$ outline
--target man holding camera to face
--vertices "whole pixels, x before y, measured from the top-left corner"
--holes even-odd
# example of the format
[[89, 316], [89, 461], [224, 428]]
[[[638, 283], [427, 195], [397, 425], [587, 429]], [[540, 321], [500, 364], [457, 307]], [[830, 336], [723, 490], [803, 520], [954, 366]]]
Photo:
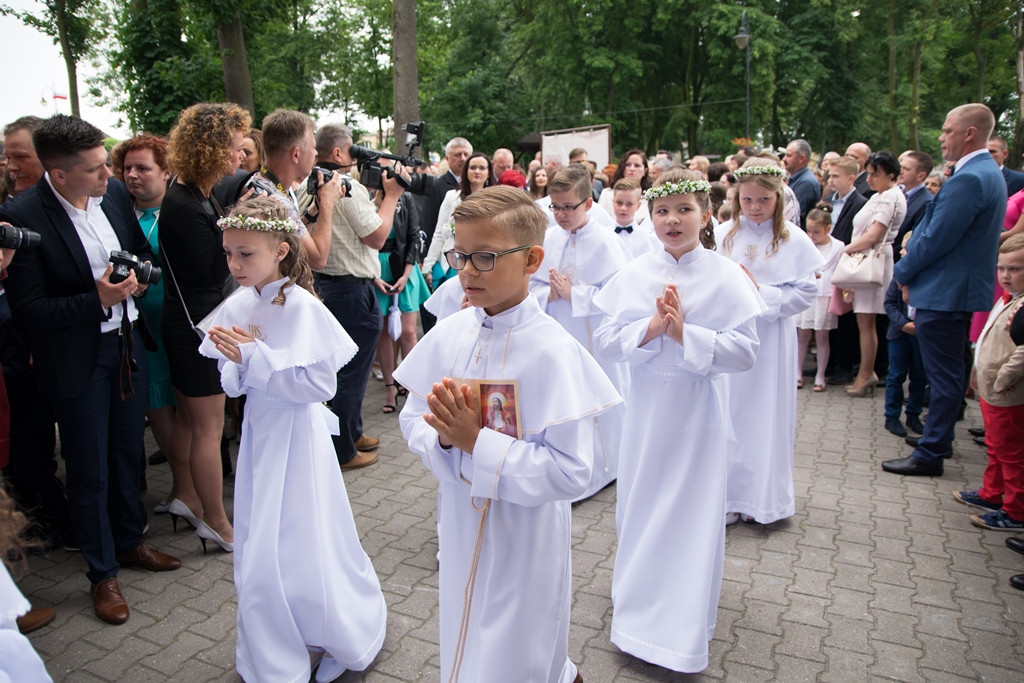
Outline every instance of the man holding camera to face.
[[[316, 286], [324, 302], [359, 347], [357, 354], [339, 371], [337, 393], [332, 402], [332, 410], [339, 418], [341, 433], [333, 438], [341, 469], [352, 469], [373, 464], [378, 459], [375, 450], [380, 440], [363, 435], [361, 409], [382, 325], [382, 317], [375, 297], [373, 281], [381, 275], [378, 253], [391, 232], [398, 202], [405, 189], [394, 174], [385, 173], [380, 178], [386, 194], [379, 208], [373, 204], [365, 187], [353, 178], [346, 178], [352, 189], [347, 198], [337, 203], [332, 214], [333, 235], [325, 266], [315, 269]], [[317, 166], [338, 174], [350, 174], [356, 165], [350, 153], [353, 142], [350, 129], [342, 125], [329, 124], [321, 127], [316, 136]], [[396, 171], [408, 180], [407, 174], [398, 166]]]
[[51, 398], [59, 427], [66, 466], [67, 493], [74, 535], [86, 561], [95, 611], [102, 620], [116, 624], [125, 622], [130, 614], [117, 580], [119, 565], [136, 565], [156, 572], [179, 568], [180, 560], [152, 549], [141, 540], [145, 519], [139, 489], [147, 385], [144, 345], [153, 341], [133, 299], [145, 292], [148, 279], [133, 266], [123, 266], [124, 279], [112, 278], [111, 252], [125, 252], [118, 259], [140, 264], [152, 259], [151, 249], [137, 221], [128, 191], [119, 181], [110, 182], [102, 131], [77, 118], [58, 114], [43, 122], [33, 134], [34, 147], [46, 174], [13, 203], [0, 209], [0, 219], [40, 233], [38, 249], [18, 249], [5, 283], [14, 318], [30, 330], [32, 355], [41, 390]]

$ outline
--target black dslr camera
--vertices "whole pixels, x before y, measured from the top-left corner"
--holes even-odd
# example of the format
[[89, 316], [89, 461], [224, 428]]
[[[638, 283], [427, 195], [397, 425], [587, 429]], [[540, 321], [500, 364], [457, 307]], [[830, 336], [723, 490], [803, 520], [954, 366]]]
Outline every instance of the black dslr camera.
[[[317, 166], [315, 166], [307, 179], [307, 195], [314, 197], [316, 196], [322, 183], [318, 180], [318, 171], [322, 174], [323, 184], [330, 182], [334, 174], [331, 170]], [[341, 183], [346, 192], [345, 197], [350, 196], [352, 189], [351, 181], [345, 177], [341, 177]]]
[[5, 225], [0, 225], [0, 247], [10, 249], [24, 249], [29, 250], [37, 248], [40, 244], [41, 238], [40, 234], [32, 230]]
[[403, 176], [396, 174], [393, 168], [381, 166], [377, 160], [382, 158], [400, 162], [412, 169], [425, 163], [413, 156], [416, 147], [420, 144], [425, 124], [421, 122], [404, 124], [403, 129], [407, 134], [408, 155], [402, 156], [393, 155], [356, 145], [350, 147], [349, 154], [357, 163], [361, 177], [361, 181], [368, 189], [383, 189], [382, 181], [385, 173], [390, 178], [395, 178], [406, 191], [422, 195], [430, 192], [435, 177], [428, 174], [411, 173], [408, 182]]
[[118, 284], [126, 280], [131, 271], [135, 270], [137, 281], [144, 285], [153, 284], [158, 284], [162, 274], [162, 269], [148, 262], [140, 262], [138, 257], [126, 251], [111, 251], [109, 261], [114, 266], [109, 279], [112, 284]]

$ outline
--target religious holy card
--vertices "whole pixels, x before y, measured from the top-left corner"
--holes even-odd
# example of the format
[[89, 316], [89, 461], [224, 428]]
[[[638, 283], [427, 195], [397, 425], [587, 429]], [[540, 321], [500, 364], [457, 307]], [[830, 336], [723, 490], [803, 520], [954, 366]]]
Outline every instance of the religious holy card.
[[517, 380], [457, 379], [456, 383], [468, 385], [478, 397], [481, 416], [481, 427], [494, 430], [518, 439], [522, 439], [522, 423]]

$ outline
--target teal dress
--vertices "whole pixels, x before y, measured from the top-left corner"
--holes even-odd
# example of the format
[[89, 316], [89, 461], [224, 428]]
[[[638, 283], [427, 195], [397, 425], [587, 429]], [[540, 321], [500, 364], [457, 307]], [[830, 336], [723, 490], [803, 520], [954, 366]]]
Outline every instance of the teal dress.
[[[164, 281], [162, 277], [160, 283], [149, 286], [145, 295], [137, 301], [143, 311], [158, 348], [153, 352], [147, 351], [148, 376], [149, 380], [147, 402], [147, 409], [157, 409], [170, 405], [175, 405], [175, 399], [171, 383], [168, 358], [163, 346], [161, 324], [164, 295]], [[147, 236], [152, 250], [157, 260], [156, 265], [161, 265], [158, 238], [158, 220], [159, 208], [137, 210], [139, 221], [143, 231]]]
[[[399, 309], [404, 313], [417, 312], [430, 295], [430, 290], [419, 268], [413, 263], [411, 274], [402, 291], [398, 296]], [[380, 251], [379, 256], [381, 268], [381, 279], [392, 284], [400, 277], [401, 273], [393, 274], [390, 262], [391, 251]], [[392, 300], [392, 295], [384, 294], [375, 288], [375, 294], [383, 315], [387, 316]], [[388, 241], [393, 241], [394, 235], [393, 228]]]

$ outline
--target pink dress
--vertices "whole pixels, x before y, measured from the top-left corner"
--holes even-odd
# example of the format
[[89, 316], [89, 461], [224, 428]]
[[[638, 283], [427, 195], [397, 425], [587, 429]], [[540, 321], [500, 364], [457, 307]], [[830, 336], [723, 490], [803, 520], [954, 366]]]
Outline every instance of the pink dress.
[[[1024, 189], [1009, 197], [1006, 214], [1003, 223], [1004, 231], [1012, 229], [1024, 213]], [[971, 342], [977, 342], [988, 318], [990, 311], [981, 311], [973, 313], [969, 337]], [[1002, 297], [1003, 291], [997, 280], [995, 286], [993, 304]]]

